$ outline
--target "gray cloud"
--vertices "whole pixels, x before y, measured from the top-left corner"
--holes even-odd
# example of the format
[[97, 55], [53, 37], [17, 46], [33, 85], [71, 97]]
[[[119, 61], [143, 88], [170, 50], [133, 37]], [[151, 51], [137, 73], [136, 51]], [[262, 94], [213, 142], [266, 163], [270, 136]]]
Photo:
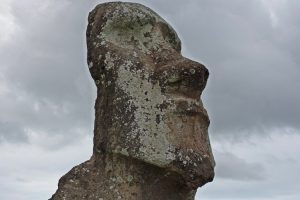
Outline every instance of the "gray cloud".
[[[272, 27], [272, 22], [268, 11], [260, 1], [253, 1], [249, 2], [241, 1], [230, 1], [217, 6], [215, 3], [208, 4], [204, 7], [199, 1], [198, 12], [189, 12], [188, 17], [192, 19], [194, 30], [190, 33], [188, 32], [189, 28], [183, 29], [182, 35], [189, 35], [185, 41], [189, 49], [189, 53], [205, 62], [210, 70], [211, 74], [204, 98], [212, 120], [212, 130], [214, 134], [220, 132], [240, 132], [243, 130], [255, 129], [260, 128], [290, 126], [300, 128], [298, 123], [300, 107], [298, 103], [300, 98], [297, 88], [300, 84], [300, 79], [299, 62], [293, 59], [294, 52], [290, 51], [278, 44], [279, 39], [283, 43], [293, 40], [289, 45], [289, 49], [296, 45], [299, 36], [289, 37], [289, 30], [284, 26], [281, 27], [280, 21], [277, 27]], [[297, 12], [293, 12], [289, 14], [297, 19]], [[280, 13], [277, 13], [279, 18], [281, 18]], [[197, 42], [192, 41], [197, 38]]]
[[220, 178], [248, 181], [259, 181], [264, 179], [264, 175], [265, 170], [262, 164], [256, 163], [252, 163], [246, 162], [247, 158], [240, 158], [233, 154], [234, 153], [226, 152], [221, 152], [215, 151], [214, 154], [215, 158], [218, 162], [216, 168], [216, 175]]
[[300, 177], [297, 172], [300, 165], [300, 155], [294, 152], [299, 152], [300, 146], [300, 137], [299, 130], [287, 128], [283, 129], [275, 129], [270, 132], [268, 136], [256, 134], [251, 136], [247, 140], [236, 142], [232, 142], [227, 140], [219, 141], [213, 140], [212, 147], [213, 145], [217, 163], [216, 176], [214, 182], [205, 186], [198, 191], [199, 199], [216, 199], [225, 200], [230, 199], [277, 200], [285, 199], [296, 200], [300, 197], [299, 191], [300, 181]]
[[[15, 34], [15, 38], [9, 41], [2, 46], [0, 50], [1, 54], [2, 70], [5, 76], [5, 80], [6, 91], [5, 96], [0, 96], [2, 102], [0, 106], [2, 113], [0, 115], [2, 140], [6, 139], [19, 141], [20, 140], [26, 141], [28, 131], [47, 132], [50, 134], [63, 134], [67, 141], [77, 133], [79, 129], [85, 130], [91, 134], [92, 130], [94, 92], [95, 88], [89, 76], [85, 61], [85, 32], [87, 12], [76, 12], [83, 9], [88, 10], [88, 4], [79, 2], [73, 4], [67, 0], [63, 2], [59, 1], [43, 3], [32, 2], [32, 4], [27, 4], [24, 2], [15, 1], [12, 5], [11, 10], [18, 30]], [[19, 133], [19, 137], [15, 136]]]
[[18, 124], [10, 122], [5, 122], [1, 121], [0, 124], [0, 141], [4, 141], [4, 140], [9, 142], [22, 141], [27, 141], [27, 139], [28, 139], [26, 134], [22, 128], [21, 128], [22, 126]]

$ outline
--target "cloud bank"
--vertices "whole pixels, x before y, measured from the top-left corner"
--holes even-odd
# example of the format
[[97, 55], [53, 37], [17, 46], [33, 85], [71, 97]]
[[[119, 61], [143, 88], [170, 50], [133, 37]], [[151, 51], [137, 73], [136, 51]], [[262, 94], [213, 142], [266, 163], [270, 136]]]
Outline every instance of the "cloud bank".
[[[209, 81], [203, 95], [203, 99], [211, 119], [210, 135], [217, 164], [215, 181], [198, 190], [197, 199], [247, 199], [264, 200], [275, 199], [295, 200], [300, 198], [299, 187], [300, 177], [296, 174], [299, 168], [300, 110], [300, 94], [298, 90], [300, 83], [300, 48], [298, 44], [300, 40], [300, 15], [298, 11], [300, 2], [291, 0], [232, 0], [228, 1], [206, 0], [181, 0], [151, 1], [143, 0], [135, 2], [143, 3], [157, 12], [176, 29], [183, 43], [183, 52], [185, 56], [204, 63], [210, 71]], [[3, 0], [0, 6], [0, 138], [0, 186], [0, 199], [48, 199], [56, 188], [58, 179], [73, 166], [89, 158], [92, 150], [93, 110], [96, 89], [89, 74], [86, 62], [85, 32], [88, 12], [96, 5], [105, 1], [37, 0], [20, 1], [14, 0]]]

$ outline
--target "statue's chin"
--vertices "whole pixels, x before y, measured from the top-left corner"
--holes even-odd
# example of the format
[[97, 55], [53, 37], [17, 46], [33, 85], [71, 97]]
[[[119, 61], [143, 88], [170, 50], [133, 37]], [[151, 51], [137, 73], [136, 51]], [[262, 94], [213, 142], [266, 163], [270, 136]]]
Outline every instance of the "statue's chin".
[[194, 149], [188, 148], [181, 148], [177, 147], [176, 150], [176, 158], [167, 166], [167, 170], [174, 172], [178, 175], [178, 181], [182, 180], [185, 185], [191, 189], [195, 189], [202, 186], [207, 183], [212, 181], [214, 177], [214, 171], [215, 163], [210, 151], [209, 146], [205, 152]]
[[183, 179], [185, 183], [189, 188], [196, 189], [213, 180], [215, 174], [214, 171], [214, 163], [210, 160], [208, 159], [204, 160], [196, 166], [190, 166], [192, 165], [186, 166], [182, 166], [182, 165], [177, 168], [178, 166], [175, 167], [178, 169], [176, 169]]

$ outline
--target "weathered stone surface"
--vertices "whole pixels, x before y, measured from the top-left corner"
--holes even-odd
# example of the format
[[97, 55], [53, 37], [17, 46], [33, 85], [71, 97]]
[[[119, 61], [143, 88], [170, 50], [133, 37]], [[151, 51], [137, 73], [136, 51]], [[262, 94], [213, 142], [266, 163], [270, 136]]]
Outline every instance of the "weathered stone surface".
[[166, 200], [193, 200], [197, 188], [212, 180], [214, 176], [214, 161], [209, 142], [208, 133], [209, 118], [202, 104], [200, 96], [205, 86], [209, 74], [205, 66], [182, 56], [180, 52], [181, 48], [181, 42], [173, 28], [152, 10], [140, 4], [130, 3], [113, 2], [98, 5], [89, 15], [89, 22], [87, 30], [88, 63], [89, 69], [97, 87], [97, 97], [95, 105], [95, 121], [93, 154], [90, 160], [75, 167], [60, 179], [57, 192], [52, 196], [52, 200], [64, 199], [69, 200], [85, 199], [94, 200], [112, 200], [116, 199], [135, 200], [161, 199]]

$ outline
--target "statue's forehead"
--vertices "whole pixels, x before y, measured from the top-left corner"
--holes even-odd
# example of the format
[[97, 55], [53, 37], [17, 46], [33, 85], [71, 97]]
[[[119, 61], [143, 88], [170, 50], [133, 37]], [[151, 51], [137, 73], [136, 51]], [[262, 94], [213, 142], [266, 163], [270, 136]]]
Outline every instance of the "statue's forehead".
[[181, 42], [173, 28], [155, 12], [144, 6], [139, 4], [127, 3], [123, 4], [115, 3], [98, 10], [96, 14], [96, 18], [101, 18], [101, 20], [97, 20], [97, 24], [95, 24], [98, 29], [93, 32], [96, 33], [95, 37], [101, 40], [100, 44], [105, 45], [106, 42], [127, 49], [131, 46], [138, 49], [144, 53], [149, 53], [150, 49], [154, 50], [159, 50], [161, 45], [169, 46], [179, 52], [181, 48]]
[[104, 10], [103, 17], [113, 21], [115, 20], [121, 22], [125, 22], [130, 20], [134, 20], [147, 21], [148, 23], [149, 19], [151, 21], [155, 20], [157, 22], [161, 22], [168, 23], [163, 19], [156, 13], [152, 10], [140, 4], [132, 3], [128, 3], [122, 4], [114, 3], [116, 4], [111, 4]]

